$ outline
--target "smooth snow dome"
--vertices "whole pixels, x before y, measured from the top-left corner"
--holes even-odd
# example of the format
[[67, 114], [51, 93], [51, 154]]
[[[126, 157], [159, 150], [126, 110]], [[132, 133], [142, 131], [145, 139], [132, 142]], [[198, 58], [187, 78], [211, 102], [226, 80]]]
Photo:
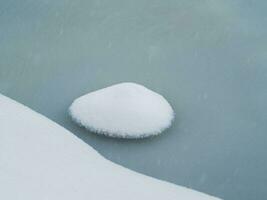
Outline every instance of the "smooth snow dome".
[[216, 200], [217, 198], [189, 189], [142, 175], [115, 164], [105, 159], [92, 148], [74, 135], [65, 129], [41, 115], [18, 103], [0, 94], [0, 186], [1, 190], [0, 195], [0, 199], [11, 200], [17, 200], [21, 199], [28, 200], [86, 200], [90, 199], [95, 200], [149, 200], [153, 199], [176, 200]]
[[114, 137], [131, 138], [140, 138], [160, 134], [162, 131], [170, 126], [174, 117], [173, 109], [164, 97], [152, 91], [141, 85], [134, 83], [121, 83], [89, 93], [75, 100], [70, 107], [70, 114], [73, 120], [91, 131]]

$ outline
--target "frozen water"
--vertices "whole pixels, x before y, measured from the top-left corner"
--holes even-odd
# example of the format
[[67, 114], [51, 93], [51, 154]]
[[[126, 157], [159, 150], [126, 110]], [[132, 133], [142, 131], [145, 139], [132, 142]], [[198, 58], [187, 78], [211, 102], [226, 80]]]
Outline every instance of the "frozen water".
[[[46, 116], [68, 129], [113, 162], [142, 173], [177, 184], [182, 185], [230, 200], [266, 199], [267, 165], [266, 147], [267, 135], [267, 28], [266, 24], [267, 14], [267, 0], [261, 0], [140, 0], [79, 0], [75, 1], [65, 0], [0, 0], [0, 92], [15, 99]], [[95, 134], [88, 134], [87, 130], [76, 125], [67, 114], [67, 109], [74, 99], [79, 96], [106, 86], [125, 81], [137, 82], [163, 95], [171, 104], [176, 113], [175, 123], [160, 136], [141, 140], [127, 140], [113, 139]]]
[[85, 199], [106, 200], [139, 200], [162, 199], [175, 200], [179, 199], [188, 200], [216, 200], [217, 198], [179, 186], [158, 180], [139, 174], [117, 165], [105, 159], [92, 148], [65, 129], [41, 115], [36, 113], [31, 110], [0, 94], [0, 125], [1, 129], [0, 134], [0, 199], [16, 200], [20, 199], [35, 200], [47, 199], [52, 200], [81, 200]]
[[71, 115], [74, 120], [83, 126], [92, 131], [109, 136], [127, 138], [137, 138], [160, 134], [162, 131], [170, 126], [174, 116], [174, 113], [169, 103], [165, 99], [165, 98], [141, 85], [133, 83], [121, 83], [89, 93], [75, 100], [69, 110]]

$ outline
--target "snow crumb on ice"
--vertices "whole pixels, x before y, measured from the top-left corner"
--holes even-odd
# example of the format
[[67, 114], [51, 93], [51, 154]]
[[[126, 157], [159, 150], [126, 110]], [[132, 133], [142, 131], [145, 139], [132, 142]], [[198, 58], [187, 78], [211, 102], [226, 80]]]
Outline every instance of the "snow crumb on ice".
[[154, 199], [163, 200], [214, 200], [218, 199], [202, 193], [166, 182], [157, 180], [124, 168], [105, 159], [92, 148], [67, 130], [41, 115], [18, 103], [0, 94], [0, 186], [1, 190], [0, 195], [0, 199], [7, 200], [20, 200], [84, 200], [150, 200]]
[[159, 134], [171, 125], [174, 115], [173, 109], [164, 97], [152, 91], [141, 85], [134, 83], [121, 83], [89, 93], [75, 100], [69, 108], [70, 114], [74, 121], [91, 131], [114, 137], [129, 138], [141, 138]]

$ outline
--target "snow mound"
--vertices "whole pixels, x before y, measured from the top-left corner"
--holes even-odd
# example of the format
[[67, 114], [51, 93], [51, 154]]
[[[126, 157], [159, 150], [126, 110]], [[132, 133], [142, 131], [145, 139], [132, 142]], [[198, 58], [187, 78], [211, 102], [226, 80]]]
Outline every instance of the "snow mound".
[[131, 138], [140, 138], [159, 134], [165, 129], [169, 127], [174, 117], [173, 109], [164, 97], [152, 91], [141, 85], [133, 83], [121, 83], [89, 93], [75, 100], [69, 108], [70, 114], [73, 120], [91, 131], [114, 137]]
[[216, 200], [217, 198], [206, 195], [202, 193], [161, 181], [139, 174], [117, 165], [109, 161], [104, 158], [84, 142], [65, 129], [41, 115], [18, 103], [0, 94], [0, 186], [1, 190], [0, 195], [0, 199], [11, 200], [17, 200], [21, 199], [28, 200], [86, 200], [90, 199], [95, 200], [149, 200], [153, 199], [180, 200]]

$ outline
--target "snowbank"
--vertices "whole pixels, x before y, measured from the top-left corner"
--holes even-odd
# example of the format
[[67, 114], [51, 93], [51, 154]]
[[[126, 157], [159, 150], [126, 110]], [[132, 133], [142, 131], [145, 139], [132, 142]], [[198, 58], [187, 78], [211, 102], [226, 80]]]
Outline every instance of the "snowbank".
[[216, 198], [188, 189], [148, 177], [134, 172], [119, 166], [105, 159], [89, 146], [71, 133], [43, 116], [16, 102], [0, 94], [0, 186], [1, 190], [0, 195], [0, 199], [11, 200], [86, 200], [150, 200], [154, 199], [175, 200], [215, 200]]
[[170, 126], [174, 116], [173, 110], [168, 102], [160, 95], [138, 84], [132, 83], [120, 83], [85, 95], [75, 100], [70, 107], [70, 114], [75, 121], [91, 131], [114, 137], [131, 138], [136, 138], [145, 137], [158, 134]]

